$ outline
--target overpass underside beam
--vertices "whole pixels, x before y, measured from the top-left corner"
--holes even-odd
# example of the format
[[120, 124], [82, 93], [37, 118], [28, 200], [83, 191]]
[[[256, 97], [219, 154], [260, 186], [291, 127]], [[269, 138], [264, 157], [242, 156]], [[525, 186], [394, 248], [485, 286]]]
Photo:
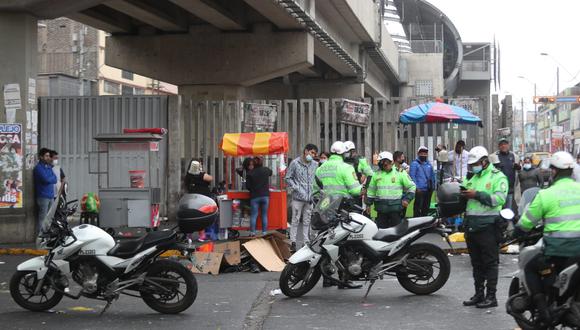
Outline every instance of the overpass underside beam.
[[301, 31], [281, 32], [272, 32], [269, 26], [255, 26], [254, 32], [222, 33], [212, 28], [204, 27], [192, 27], [189, 34], [156, 35], [148, 36], [113, 36], [107, 38], [106, 57], [106, 64], [142, 75], [179, 85], [236, 85], [249, 86], [311, 67], [314, 63], [314, 40], [308, 32]]

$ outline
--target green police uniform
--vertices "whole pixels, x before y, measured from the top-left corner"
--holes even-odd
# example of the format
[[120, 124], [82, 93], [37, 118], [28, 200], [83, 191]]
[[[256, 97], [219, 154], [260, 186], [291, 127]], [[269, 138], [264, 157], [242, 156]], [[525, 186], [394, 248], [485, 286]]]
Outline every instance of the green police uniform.
[[528, 231], [540, 224], [542, 220], [544, 224], [544, 239], [545, 249], [544, 254], [548, 256], [565, 257], [573, 257], [580, 256], [580, 184], [569, 178], [563, 178], [558, 180], [550, 187], [539, 192], [522, 216], [518, 225], [524, 230]]
[[382, 170], [373, 175], [368, 188], [367, 195], [369, 203], [373, 203], [378, 214], [377, 221], [378, 228], [387, 228], [398, 225], [401, 220], [402, 200], [411, 201], [414, 197], [416, 189], [415, 185], [406, 172], [399, 172], [394, 168], [389, 172]]
[[467, 189], [476, 191], [476, 197], [468, 201], [465, 214], [466, 240], [473, 269], [473, 273], [476, 295], [484, 297], [484, 288], [487, 287], [487, 296], [482, 304], [497, 305], [496, 295], [498, 278], [499, 250], [499, 241], [500, 233], [495, 223], [499, 218], [499, 213], [506, 201], [508, 190], [508, 181], [505, 175], [491, 164], [479, 173], [474, 175], [466, 184]]
[[[361, 194], [361, 185], [356, 178], [356, 174], [352, 166], [344, 162], [340, 155], [332, 155], [329, 159], [316, 170], [316, 179], [322, 184], [325, 194], [329, 195], [358, 196]], [[314, 191], [318, 192], [320, 188], [316, 181], [314, 184]]]

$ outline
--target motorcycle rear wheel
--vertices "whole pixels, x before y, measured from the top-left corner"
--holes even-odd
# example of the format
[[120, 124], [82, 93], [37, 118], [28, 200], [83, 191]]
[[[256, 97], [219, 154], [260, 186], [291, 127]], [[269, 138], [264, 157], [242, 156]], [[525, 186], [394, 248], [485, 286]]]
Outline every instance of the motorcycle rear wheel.
[[[293, 298], [299, 297], [309, 292], [314, 287], [321, 277], [321, 272], [318, 266], [312, 269], [310, 268], [310, 264], [307, 262], [300, 262], [302, 263], [294, 264], [288, 263], [282, 272], [279, 280], [280, 290], [287, 296]], [[299, 287], [295, 286], [301, 283]]]
[[[408, 252], [409, 255], [407, 259], [408, 264], [404, 272], [402, 271], [397, 272], [397, 279], [403, 288], [412, 293], [418, 295], [426, 295], [434, 293], [443, 287], [446, 283], [450, 274], [450, 262], [448, 257], [442, 249], [434, 245], [426, 243], [418, 243], [410, 246]], [[434, 276], [435, 270], [437, 270], [436, 278]], [[419, 282], [426, 281], [425, 285]]]
[[[148, 288], [142, 288], [140, 292], [142, 299], [149, 307], [158, 312], [165, 314], [177, 314], [189, 308], [195, 301], [197, 294], [197, 283], [193, 273], [180, 263], [170, 260], [158, 260], [152, 264], [147, 272], [144, 285]], [[147, 281], [152, 281], [156, 285], [148, 285]], [[159, 285], [168, 290], [166, 291], [160, 290]], [[183, 293], [182, 287], [185, 289]]]
[[[20, 306], [31, 311], [36, 311], [36, 312], [49, 310], [57, 305], [63, 297], [63, 294], [55, 290], [50, 286], [50, 282], [46, 277], [39, 294], [35, 295], [34, 292], [39, 280], [37, 278], [36, 272], [32, 271], [17, 271], [12, 277], [10, 283], [10, 292], [14, 301]], [[37, 302], [31, 300], [36, 298], [40, 300]], [[50, 291], [52, 294], [49, 298]]]

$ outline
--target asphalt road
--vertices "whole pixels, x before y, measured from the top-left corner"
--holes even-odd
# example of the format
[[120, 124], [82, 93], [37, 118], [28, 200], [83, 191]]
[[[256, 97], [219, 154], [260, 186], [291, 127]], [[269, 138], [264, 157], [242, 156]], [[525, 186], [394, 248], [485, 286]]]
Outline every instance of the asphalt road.
[[[487, 310], [463, 307], [460, 302], [472, 294], [471, 270], [467, 255], [450, 257], [452, 261], [452, 275], [446, 286], [437, 293], [430, 296], [415, 296], [404, 291], [395, 279], [387, 279], [376, 283], [366, 302], [362, 302], [363, 290], [339, 290], [335, 288], [322, 289], [321, 283], [307, 295], [299, 299], [289, 299], [282, 295], [271, 296], [270, 291], [277, 288], [279, 273], [239, 273], [214, 276], [196, 275], [199, 286], [199, 293], [196, 301], [190, 309], [180, 315], [163, 315], [152, 311], [138, 298], [122, 297], [102, 316], [98, 316], [105, 303], [82, 298], [76, 301], [66, 298], [51, 312], [35, 313], [23, 310], [12, 301], [8, 289], [9, 280], [17, 264], [28, 258], [24, 256], [0, 256], [0, 328], [6, 329], [245, 329], [447, 329], [515, 329], [515, 323], [505, 312], [504, 306], [509, 278], [500, 278], [499, 295], [500, 307]], [[516, 269], [515, 256], [501, 256], [500, 277]]]

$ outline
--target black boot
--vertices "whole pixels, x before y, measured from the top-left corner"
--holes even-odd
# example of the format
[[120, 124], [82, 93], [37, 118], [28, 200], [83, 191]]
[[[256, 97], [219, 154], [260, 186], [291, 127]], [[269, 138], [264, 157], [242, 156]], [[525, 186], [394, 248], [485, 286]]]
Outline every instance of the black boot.
[[476, 287], [476, 291], [475, 295], [468, 300], [463, 302], [463, 305], [466, 306], [474, 306], [481, 302], [485, 300], [484, 292], [484, 288], [482, 287], [478, 287], [477, 289]]
[[327, 279], [328, 278], [323, 278], [323, 288], [326, 288], [330, 287], [335, 286], [337, 285], [332, 281]]
[[339, 284], [338, 287], [338, 289], [358, 289], [362, 288], [362, 285], [360, 284], [355, 284], [351, 281], [347, 281], [348, 286], [343, 285]]
[[533, 295], [533, 302], [538, 311], [538, 315], [539, 321], [545, 325], [550, 325], [552, 320], [551, 315], [549, 309], [547, 305], [546, 298], [545, 294], [541, 293]]
[[477, 308], [485, 309], [486, 308], [496, 307], [499, 305], [498, 304], [495, 291], [490, 291], [488, 288], [487, 296], [486, 294], [485, 300], [477, 304], [476, 305]]

